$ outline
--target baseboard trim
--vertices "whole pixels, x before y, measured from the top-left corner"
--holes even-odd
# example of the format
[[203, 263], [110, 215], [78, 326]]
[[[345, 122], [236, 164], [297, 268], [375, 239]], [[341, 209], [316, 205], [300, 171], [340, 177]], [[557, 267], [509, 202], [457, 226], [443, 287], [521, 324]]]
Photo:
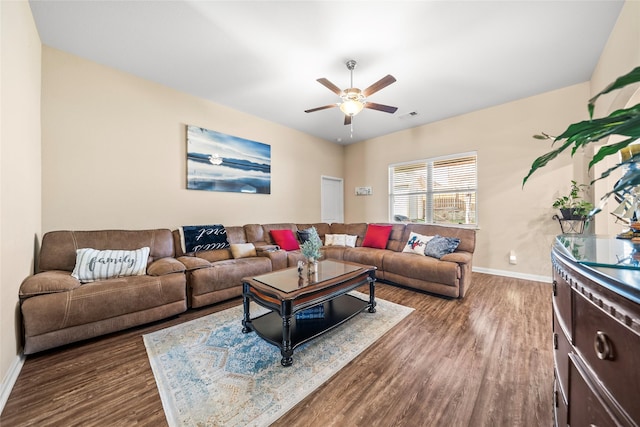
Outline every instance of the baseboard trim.
[[550, 276], [535, 275], [501, 270], [491, 269], [479, 267], [472, 267], [472, 271], [482, 273], [495, 275], [515, 278], [519, 279], [528, 280], [547, 283], [552, 283], [552, 277]]
[[17, 380], [25, 361], [25, 356], [22, 354], [18, 354], [10, 366], [8, 371], [5, 376], [0, 389], [0, 413], [2, 413], [10, 395], [13, 388]]

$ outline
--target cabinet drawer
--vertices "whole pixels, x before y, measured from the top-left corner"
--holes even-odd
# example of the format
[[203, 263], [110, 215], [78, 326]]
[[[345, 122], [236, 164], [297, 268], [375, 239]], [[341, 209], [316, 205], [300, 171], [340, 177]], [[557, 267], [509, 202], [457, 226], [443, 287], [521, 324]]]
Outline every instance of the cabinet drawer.
[[637, 353], [640, 346], [640, 336], [625, 325], [609, 315], [603, 310], [581, 294], [576, 293], [574, 314], [577, 321], [575, 332], [575, 346], [577, 350], [596, 376], [617, 402], [636, 423], [640, 420], [640, 406], [638, 402], [638, 390], [640, 390], [640, 370], [637, 363], [638, 357]]
[[566, 332], [571, 343], [573, 332], [571, 327], [572, 323], [572, 303], [571, 305], [572, 293], [570, 283], [568, 282], [569, 278], [566, 272], [556, 265], [553, 272], [553, 303], [557, 310], [558, 321]]
[[563, 329], [559, 325], [556, 311], [556, 307], [553, 308], [553, 332], [554, 362], [556, 370], [556, 376], [559, 382], [559, 388], [565, 400], [567, 399], [569, 389], [568, 388], [568, 373], [569, 359], [568, 355], [571, 351], [571, 347]]
[[569, 425], [577, 427], [587, 426], [608, 427], [615, 427], [620, 426], [610, 416], [607, 411], [603, 402], [599, 399], [592, 381], [589, 381], [584, 368], [573, 353], [570, 357], [570, 375], [571, 405], [569, 405]]

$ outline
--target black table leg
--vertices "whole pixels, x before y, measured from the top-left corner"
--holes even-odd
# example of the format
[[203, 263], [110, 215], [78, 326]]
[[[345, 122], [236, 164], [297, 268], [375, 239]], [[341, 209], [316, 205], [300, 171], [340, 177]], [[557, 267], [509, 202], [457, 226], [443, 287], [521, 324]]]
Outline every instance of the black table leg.
[[242, 322], [243, 327], [242, 330], [243, 333], [247, 333], [252, 331], [252, 326], [250, 316], [250, 300], [248, 294], [248, 290], [246, 289], [246, 285], [243, 284], [244, 289], [243, 294], [243, 302], [244, 314]]
[[281, 360], [281, 364], [286, 367], [292, 365], [293, 361], [292, 355], [293, 353], [291, 338], [291, 316], [282, 315], [283, 324], [282, 335], [282, 340], [281, 355], [283, 356]]
[[375, 277], [368, 277], [369, 285], [369, 310], [368, 308], [369, 313], [374, 313], [376, 312], [375, 291], [375, 281], [376, 281]]

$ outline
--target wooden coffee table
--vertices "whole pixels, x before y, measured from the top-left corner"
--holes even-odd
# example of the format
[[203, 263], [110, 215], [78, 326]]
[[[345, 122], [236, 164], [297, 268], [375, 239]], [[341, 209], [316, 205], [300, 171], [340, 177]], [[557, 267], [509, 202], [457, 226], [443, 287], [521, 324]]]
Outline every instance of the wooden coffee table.
[[[279, 347], [282, 355], [281, 364], [289, 367], [293, 362], [293, 350], [300, 345], [340, 325], [366, 309], [371, 313], [375, 313], [375, 273], [376, 267], [335, 260], [325, 260], [318, 263], [317, 273], [309, 275], [306, 266], [299, 275], [297, 268], [290, 268], [243, 279], [243, 296], [244, 314], [242, 322], [244, 334], [253, 331], [268, 342]], [[297, 319], [295, 314], [302, 311], [323, 304], [324, 314], [323, 318], [305, 319]], [[251, 300], [272, 311], [251, 320], [249, 308]], [[367, 301], [346, 293], [368, 283], [369, 285], [369, 297]]]

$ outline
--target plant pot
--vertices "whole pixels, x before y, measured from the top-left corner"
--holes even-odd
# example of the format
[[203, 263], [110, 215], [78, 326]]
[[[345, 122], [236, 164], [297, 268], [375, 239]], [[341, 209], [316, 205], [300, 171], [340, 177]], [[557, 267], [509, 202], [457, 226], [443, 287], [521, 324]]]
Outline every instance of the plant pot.
[[587, 216], [583, 215], [579, 215], [573, 214], [573, 209], [567, 208], [563, 209], [560, 209], [563, 219], [568, 220], [585, 220]]

